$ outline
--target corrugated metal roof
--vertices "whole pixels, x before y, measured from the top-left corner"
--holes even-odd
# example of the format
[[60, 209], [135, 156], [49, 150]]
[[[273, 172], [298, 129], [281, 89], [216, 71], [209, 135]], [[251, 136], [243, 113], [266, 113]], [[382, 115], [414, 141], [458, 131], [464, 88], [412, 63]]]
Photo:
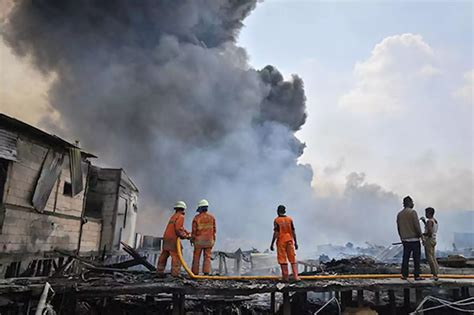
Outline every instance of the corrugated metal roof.
[[17, 159], [17, 138], [18, 138], [17, 134], [0, 128], [0, 158], [16, 161]]
[[[26, 123], [17, 119], [8, 116], [4, 114], [0, 113], [0, 125], [4, 130], [9, 129], [7, 130], [18, 132], [30, 134], [35, 136], [48, 142], [53, 143], [64, 148], [79, 148], [75, 145], [55, 135], [50, 134], [44, 131]], [[89, 157], [96, 158], [96, 156], [90, 153], [84, 151], [80, 151], [84, 156]]]

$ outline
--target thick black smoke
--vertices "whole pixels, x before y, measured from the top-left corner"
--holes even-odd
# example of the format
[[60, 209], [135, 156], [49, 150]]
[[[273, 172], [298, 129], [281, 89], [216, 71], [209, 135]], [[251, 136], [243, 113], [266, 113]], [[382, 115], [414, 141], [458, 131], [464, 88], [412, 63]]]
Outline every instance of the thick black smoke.
[[64, 133], [75, 139], [80, 139], [84, 147], [98, 153], [102, 160], [113, 166], [123, 166], [141, 188], [142, 208], [147, 208], [141, 228], [159, 235], [161, 230], [149, 230], [162, 225], [153, 214], [168, 208], [175, 200], [184, 199], [193, 206], [198, 199], [207, 198], [219, 221], [220, 239], [237, 238], [249, 240], [266, 240], [271, 237], [271, 222], [277, 204], [286, 203], [298, 217], [298, 209], [309, 209], [311, 202], [312, 169], [296, 164], [305, 146], [293, 135], [306, 121], [303, 81], [297, 76], [286, 82], [276, 68], [270, 65], [258, 72], [248, 65], [246, 51], [235, 44], [243, 19], [256, 7], [256, 0], [113, 0], [19, 0], [2, 26], [2, 37], [17, 55], [31, 57], [36, 67], [45, 73], [57, 76], [49, 93], [50, 105], [60, 113]]

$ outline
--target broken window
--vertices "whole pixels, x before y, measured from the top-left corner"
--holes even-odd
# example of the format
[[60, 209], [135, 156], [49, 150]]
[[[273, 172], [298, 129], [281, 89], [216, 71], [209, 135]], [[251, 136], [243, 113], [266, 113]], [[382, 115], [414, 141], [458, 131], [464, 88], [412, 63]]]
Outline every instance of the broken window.
[[99, 181], [98, 168], [91, 166], [88, 173], [88, 179], [86, 195], [85, 216], [88, 217], [98, 218], [102, 218], [102, 211], [104, 203], [104, 199], [106, 195], [102, 192], [103, 186], [100, 179]]
[[65, 182], [64, 184], [63, 191], [63, 195], [72, 196], [72, 184], [68, 182]]

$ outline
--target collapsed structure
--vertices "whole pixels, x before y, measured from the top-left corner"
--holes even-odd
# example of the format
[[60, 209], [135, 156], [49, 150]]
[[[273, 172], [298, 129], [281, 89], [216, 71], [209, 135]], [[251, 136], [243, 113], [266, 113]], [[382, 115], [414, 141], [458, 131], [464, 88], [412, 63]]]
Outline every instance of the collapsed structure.
[[136, 246], [137, 235], [135, 230], [138, 207], [138, 189], [123, 169], [105, 169], [93, 165], [90, 160], [97, 157], [80, 149], [78, 143], [73, 144], [13, 118], [0, 114], [0, 276], [18, 276], [34, 262], [37, 266], [46, 261], [49, 266], [55, 258], [59, 258], [58, 250], [79, 253], [83, 255], [112, 254], [119, 251], [121, 241]]

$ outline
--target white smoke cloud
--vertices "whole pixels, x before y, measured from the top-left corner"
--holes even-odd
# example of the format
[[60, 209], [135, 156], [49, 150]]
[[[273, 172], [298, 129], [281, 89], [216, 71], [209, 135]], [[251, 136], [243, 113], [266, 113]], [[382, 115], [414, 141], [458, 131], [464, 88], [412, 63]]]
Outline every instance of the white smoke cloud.
[[340, 98], [340, 106], [352, 111], [374, 113], [399, 111], [408, 106], [415, 106], [421, 89], [426, 88], [425, 84], [433, 77], [441, 73], [436, 64], [435, 54], [432, 49], [423, 39], [420, 35], [407, 33], [400, 35], [395, 35], [386, 38], [375, 46], [367, 60], [357, 63], [354, 69], [355, 87]]
[[471, 70], [464, 73], [462, 86], [455, 90], [453, 94], [453, 96], [464, 104], [468, 106], [473, 107], [474, 105], [474, 69], [471, 69]]
[[[388, 37], [375, 44], [371, 52], [367, 51], [367, 57], [353, 66], [351, 79], [350, 74], [332, 71], [323, 67], [317, 71], [307, 65], [297, 70], [305, 80], [308, 93], [309, 115], [308, 125], [301, 131], [300, 136], [310, 149], [306, 151], [300, 160], [313, 163], [315, 176], [313, 184], [319, 197], [325, 197], [329, 204], [336, 205], [330, 211], [334, 216], [349, 217], [356, 226], [365, 223], [359, 218], [374, 218], [373, 227], [364, 232], [347, 234], [353, 237], [362, 235], [369, 240], [380, 240], [397, 239], [394, 218], [401, 205], [401, 197], [411, 195], [415, 200], [417, 212], [422, 215], [425, 207], [433, 206], [444, 219], [451, 218], [450, 223], [461, 217], [457, 215], [465, 210], [474, 210], [473, 133], [473, 106], [462, 106], [467, 99], [461, 95], [470, 95], [470, 75], [466, 72], [464, 82], [459, 82], [455, 79], [461, 77], [458, 66], [446, 57], [446, 47], [433, 47], [420, 36], [412, 34], [401, 34]], [[347, 176], [354, 172], [365, 173], [364, 184], [378, 186], [380, 190], [351, 189]], [[455, 226], [449, 227], [443, 226], [443, 247], [448, 248]], [[333, 237], [338, 238], [345, 233], [343, 228], [334, 230]], [[372, 204], [383, 216], [373, 216]], [[329, 223], [323, 226], [336, 226], [336, 222], [328, 219]], [[453, 90], [458, 90], [458, 98], [453, 98]]]

